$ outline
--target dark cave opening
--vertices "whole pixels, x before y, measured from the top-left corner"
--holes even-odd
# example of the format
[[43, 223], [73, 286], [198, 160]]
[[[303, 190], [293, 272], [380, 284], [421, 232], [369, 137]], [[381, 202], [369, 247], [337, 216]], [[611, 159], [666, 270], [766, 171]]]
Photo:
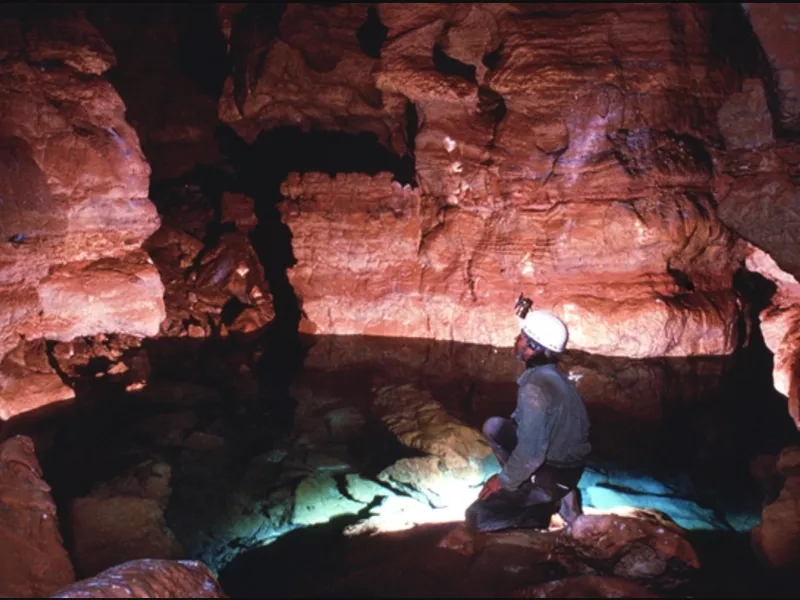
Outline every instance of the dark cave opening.
[[370, 6], [367, 13], [367, 18], [364, 23], [357, 31], [357, 38], [361, 48], [364, 53], [372, 58], [379, 59], [381, 49], [388, 35], [388, 28], [381, 22], [376, 7]]
[[477, 83], [476, 72], [476, 67], [473, 65], [469, 65], [448, 55], [439, 44], [434, 44], [433, 49], [433, 60], [436, 70], [443, 75], [458, 77], [472, 83]]
[[[303, 351], [298, 341], [297, 334], [302, 308], [285, 272], [295, 263], [289, 229], [282, 222], [276, 204], [281, 200], [280, 185], [290, 173], [322, 172], [332, 176], [343, 173], [362, 173], [373, 175], [382, 172], [391, 172], [402, 184], [413, 183], [413, 149], [405, 157], [398, 157], [379, 142], [373, 133], [352, 134], [344, 132], [315, 130], [307, 131], [293, 127], [280, 127], [261, 134], [252, 145], [248, 145], [228, 127], [220, 126], [215, 133], [222, 152], [235, 170], [235, 189], [253, 198], [259, 225], [251, 234], [251, 241], [262, 262], [274, 301], [276, 316], [269, 333], [270, 338], [260, 371], [266, 375], [267, 396], [283, 399], [275, 406], [281, 406], [275, 416], [281, 421], [291, 422], [292, 403], [286, 390], [302, 364]], [[413, 141], [416, 115], [410, 103], [407, 109], [409, 133]]]

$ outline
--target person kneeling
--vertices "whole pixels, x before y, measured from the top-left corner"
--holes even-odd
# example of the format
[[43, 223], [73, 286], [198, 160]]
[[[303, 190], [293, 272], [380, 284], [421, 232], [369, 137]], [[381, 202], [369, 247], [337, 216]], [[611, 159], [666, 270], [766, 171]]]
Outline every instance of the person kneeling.
[[518, 380], [517, 406], [510, 418], [490, 417], [482, 428], [503, 470], [487, 480], [477, 499], [466, 511], [466, 526], [476, 531], [493, 531], [512, 528], [548, 528], [552, 515], [557, 512], [569, 524], [582, 513], [580, 494], [578, 487], [591, 446], [589, 442], [589, 420], [583, 400], [574, 385], [557, 367], [557, 357], [566, 347], [568, 333], [565, 324], [553, 314], [545, 311], [531, 311], [524, 316], [514, 349], [516, 357], [525, 363], [526, 369]]

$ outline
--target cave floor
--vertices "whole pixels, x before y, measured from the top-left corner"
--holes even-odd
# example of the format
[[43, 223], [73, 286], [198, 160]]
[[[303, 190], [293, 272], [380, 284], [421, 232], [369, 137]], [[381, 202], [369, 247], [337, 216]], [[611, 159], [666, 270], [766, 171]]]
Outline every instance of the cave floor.
[[[153, 368], [147, 387], [130, 394], [109, 379], [89, 378], [79, 386], [76, 403], [54, 415], [26, 421], [14, 431], [34, 436], [47, 479], [57, 501], [68, 549], [81, 534], [67, 516], [74, 498], [109, 495], [109, 481], [127, 481], [125, 494], [144, 495], [153, 481], [142, 475], [142, 465], [169, 464], [167, 524], [189, 558], [203, 560], [217, 573], [226, 592], [234, 597], [277, 596], [502, 597], [518, 586], [565, 577], [563, 565], [534, 561], [512, 570], [502, 557], [482, 560], [440, 547], [442, 539], [460, 527], [459, 518], [479, 487], [459, 488], [456, 506], [431, 508], [423, 481], [393, 488], [375, 476], [397, 460], [417, 460], [425, 454], [404, 446], [373, 418], [370, 406], [377, 386], [406, 385], [435, 399], [449, 416], [475, 429], [489, 415], [511, 413], [515, 391], [513, 376], [467, 380], [455, 376], [464, 365], [449, 372], [434, 365], [435, 377], [419, 366], [431, 363], [432, 351], [397, 348], [400, 364], [387, 359], [387, 347], [368, 349], [372, 341], [348, 338], [305, 353], [303, 369], [292, 369], [266, 352], [258, 340], [231, 340], [217, 344], [193, 340], [153, 342], [147, 348]], [[659, 595], [741, 597], [751, 594], [774, 597], [795, 596], [760, 571], [750, 550], [747, 531], [759, 521], [764, 490], [746, 475], [748, 466], [709, 461], [707, 448], [704, 461], [686, 450], [687, 432], [632, 424], [591, 411], [595, 451], [581, 485], [588, 513], [629, 507], [659, 511], [685, 529], [701, 560], [700, 575], [671, 588], [658, 588]], [[381, 357], [378, 362], [352, 358], [355, 347], [361, 356]], [[365, 522], [371, 524], [369, 532], [353, 536]], [[138, 477], [139, 489], [131, 492], [129, 482]]]

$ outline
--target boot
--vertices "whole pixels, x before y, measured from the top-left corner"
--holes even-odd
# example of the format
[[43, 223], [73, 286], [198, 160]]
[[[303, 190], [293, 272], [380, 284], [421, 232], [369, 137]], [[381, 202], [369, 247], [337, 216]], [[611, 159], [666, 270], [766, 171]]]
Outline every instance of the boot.
[[562, 498], [560, 502], [559, 514], [566, 524], [568, 525], [575, 521], [579, 516], [583, 514], [580, 490], [575, 488]]

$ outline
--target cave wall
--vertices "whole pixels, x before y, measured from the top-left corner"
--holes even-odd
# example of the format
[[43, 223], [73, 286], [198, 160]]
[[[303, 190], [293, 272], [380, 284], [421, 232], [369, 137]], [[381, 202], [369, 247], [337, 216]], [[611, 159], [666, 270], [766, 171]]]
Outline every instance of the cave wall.
[[790, 3], [742, 3], [744, 8], [769, 60], [772, 71], [771, 75], [780, 109], [779, 113], [775, 115], [782, 128], [795, 134], [800, 133], [800, 51], [800, 11]]
[[[0, 25], [0, 264], [0, 360], [24, 340], [65, 340], [101, 332], [115, 332], [141, 336], [155, 335], [164, 316], [163, 285], [151, 260], [139, 247], [159, 227], [160, 219], [148, 196], [150, 168], [141, 151], [135, 130], [125, 121], [125, 105], [104, 76], [116, 60], [110, 48], [77, 8], [53, 6], [37, 10], [14, 4], [2, 6]], [[18, 358], [0, 368], [0, 418], [4, 419], [42, 404], [73, 395], [48, 368], [46, 357], [39, 372], [58, 390], [39, 395], [18, 394], [16, 369], [26, 370], [24, 359]]]
[[[151, 262], [139, 248], [161, 222], [147, 198], [150, 169], [140, 150], [139, 139], [166, 178], [211, 155], [211, 99], [219, 93], [218, 117], [248, 142], [279, 127], [373, 135], [378, 145], [414, 161], [410, 172], [387, 160], [380, 172], [313, 173], [300, 162], [282, 185], [281, 217], [290, 230], [296, 263], [288, 277], [303, 305], [303, 332], [411, 337], [508, 346], [516, 331], [510, 305], [520, 291], [561, 315], [571, 327], [571, 347], [593, 353], [634, 358], [730, 354], [741, 342], [747, 312], [733, 286], [733, 275], [756, 247], [766, 249], [782, 271], [795, 275], [794, 226], [798, 153], [793, 133], [792, 56], [782, 52], [776, 38], [794, 35], [792, 9], [678, 4], [620, 5], [414, 4], [263, 5], [222, 2], [189, 25], [186, 9], [166, 5], [157, 18], [141, 7], [89, 7], [53, 7], [35, 17], [20, 5], [7, 5], [3, 21], [1, 119], [4, 197], [2, 227], [0, 356], [9, 352], [21, 338], [64, 340], [102, 330], [152, 336], [163, 319], [163, 289]], [[23, 371], [40, 373], [45, 396], [69, 395], [49, 371], [43, 345], [18, 349], [5, 370], [5, 396]], [[782, 318], [767, 337], [770, 349], [793, 337], [794, 319]], [[184, 56], [210, 31], [207, 73]], [[776, 380], [787, 380], [795, 359], [781, 358]], [[222, 86], [220, 49], [227, 48], [230, 74]], [[352, 156], [345, 171], [358, 169], [363, 156]], [[127, 112], [109, 77], [131, 106]]]
[[[386, 32], [379, 59], [371, 59], [358, 44], [370, 12], [350, 6], [289, 5], [279, 19], [264, 20], [262, 36], [231, 26], [232, 73], [220, 102], [220, 117], [247, 137], [293, 121], [305, 128], [374, 131], [378, 140], [397, 152], [397, 128], [404, 128], [415, 159], [415, 181], [393, 181], [392, 174], [292, 175], [283, 185], [283, 209], [297, 263], [289, 274], [307, 318], [300, 327], [314, 333], [421, 337], [500, 346], [510, 346], [516, 331], [510, 308], [520, 291], [532, 297], [538, 307], [554, 310], [570, 325], [572, 348], [607, 355], [637, 357], [729, 354], [736, 346], [741, 307], [731, 281], [746, 248], [716, 217], [715, 164], [723, 143], [714, 117], [728, 94], [737, 91], [738, 77], [712, 52], [714, 9], [696, 5], [629, 5], [380, 4], [375, 13]], [[243, 60], [234, 50], [254, 38], [266, 41]], [[344, 76], [357, 56], [362, 65], [359, 78]], [[319, 100], [330, 95], [347, 108], [328, 103], [319, 111]], [[316, 27], [298, 28], [292, 24], [310, 16]], [[365, 97], [377, 100], [367, 112]]]
[[800, 156], [798, 87], [800, 35], [798, 31], [800, 12], [796, 5], [775, 3], [760, 4], [746, 3], [742, 5], [759, 44], [751, 52], [761, 64], [744, 75], [740, 88], [728, 97], [717, 118], [724, 139], [726, 151], [719, 164], [717, 180], [718, 215], [725, 225], [750, 242], [746, 264], [748, 269], [765, 277], [776, 289], [759, 315], [764, 341], [773, 354], [773, 380], [775, 388], [788, 399], [788, 409], [796, 425], [800, 428], [800, 291], [797, 281], [800, 273], [798, 254], [800, 248]]

